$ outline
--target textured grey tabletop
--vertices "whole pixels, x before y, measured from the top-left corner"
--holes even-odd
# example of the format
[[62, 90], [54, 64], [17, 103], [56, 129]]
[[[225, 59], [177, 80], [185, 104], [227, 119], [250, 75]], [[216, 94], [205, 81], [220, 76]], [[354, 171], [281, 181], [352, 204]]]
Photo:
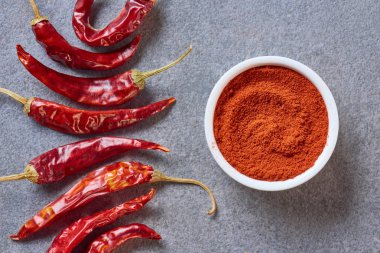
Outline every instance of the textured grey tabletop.
[[[191, 42], [194, 49], [187, 59], [175, 68], [149, 80], [146, 90], [127, 106], [139, 106], [171, 96], [177, 97], [177, 103], [169, 110], [131, 128], [110, 133], [113, 135], [140, 138], [155, 141], [172, 149], [168, 155], [155, 152], [132, 152], [116, 160], [138, 160], [152, 165], [174, 176], [190, 177], [202, 180], [212, 188], [218, 201], [219, 211], [215, 217], [208, 217], [206, 213], [210, 205], [208, 196], [198, 187], [170, 184], [157, 184], [157, 197], [142, 211], [119, 220], [116, 224], [142, 222], [156, 229], [164, 239], [159, 242], [137, 240], [126, 243], [118, 252], [380, 252], [379, 134], [380, 66], [380, 2], [376, 0], [324, 1], [238, 1], [160, 0], [138, 31], [144, 35], [142, 45], [132, 61], [116, 71], [98, 73], [70, 70], [50, 60], [34, 39], [29, 23], [33, 15], [27, 0], [1, 1], [1, 60], [0, 64], [1, 86], [15, 91], [25, 96], [37, 96], [69, 105], [79, 106], [54, 93], [35, 80], [20, 64], [15, 54], [15, 46], [18, 42], [45, 64], [65, 73], [81, 76], [108, 75], [132, 68], [147, 70], [161, 66], [181, 55]], [[324, 170], [309, 182], [297, 188], [282, 192], [262, 192], [249, 189], [235, 182], [223, 172], [212, 158], [205, 142], [203, 120], [207, 98], [214, 84], [225, 71], [242, 60], [261, 55], [279, 55], [297, 60], [309, 66], [321, 76], [330, 88], [337, 103], [340, 119], [340, 134], [334, 154]], [[9, 253], [26, 252], [44, 252], [61, 229], [80, 217], [104, 208], [113, 206], [148, 190], [149, 186], [124, 191], [100, 198], [93, 203], [66, 216], [44, 231], [24, 242], [14, 242], [7, 238], [39, 209], [68, 189], [86, 173], [82, 173], [54, 185], [38, 186], [26, 181], [3, 183], [0, 188], [0, 251]], [[62, 134], [40, 126], [24, 115], [20, 105], [5, 96], [0, 96], [0, 174], [20, 173], [30, 159], [48, 149], [84, 138]], [[37, 0], [43, 15], [47, 15], [59, 31], [74, 45], [89, 49], [75, 37], [70, 23], [74, 1]], [[98, 0], [94, 9], [95, 26], [99, 27], [107, 23], [119, 12], [126, 0]], [[112, 228], [114, 224], [94, 232], [75, 252], [82, 252], [94, 236]]]

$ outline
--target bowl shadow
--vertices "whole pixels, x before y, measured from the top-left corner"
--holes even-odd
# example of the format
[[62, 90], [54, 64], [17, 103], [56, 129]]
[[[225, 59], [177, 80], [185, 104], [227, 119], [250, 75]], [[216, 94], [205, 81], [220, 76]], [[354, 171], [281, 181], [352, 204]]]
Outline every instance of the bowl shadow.
[[[88, 70], [83, 70], [71, 69], [79, 75], [89, 77], [110, 77], [117, 74], [125, 72], [134, 68], [133, 66], [137, 65], [141, 60], [144, 53], [146, 53], [148, 47], [159, 37], [160, 27], [162, 27], [164, 16], [159, 8], [155, 7], [148, 14], [144, 19], [142, 23], [135, 32], [120, 42], [114, 45], [107, 47], [91, 47], [91, 51], [98, 53], [105, 53], [114, 51], [124, 46], [130, 42], [134, 38], [139, 34], [143, 35], [142, 36], [139, 46], [135, 54], [130, 61], [119, 67], [111, 70], [96, 71]], [[94, 3], [93, 10], [91, 14], [91, 20], [97, 19], [96, 18], [106, 2], [105, 3], [98, 1]], [[142, 69], [142, 71], [150, 70], [152, 69]]]
[[318, 234], [328, 231], [331, 227], [344, 222], [349, 215], [354, 196], [355, 195], [353, 177], [347, 168], [354, 166], [347, 161], [351, 160], [348, 155], [344, 140], [340, 138], [337, 143], [335, 151], [323, 170], [311, 180], [300, 186], [286, 191], [272, 192], [266, 192], [249, 189], [244, 186], [239, 184], [240, 190], [248, 197], [256, 200], [250, 203], [252, 210], [257, 209], [257, 205], [260, 205], [260, 212], [265, 213], [265, 217], [273, 222], [280, 221], [290, 227], [290, 231], [299, 230], [306, 234], [314, 233]]

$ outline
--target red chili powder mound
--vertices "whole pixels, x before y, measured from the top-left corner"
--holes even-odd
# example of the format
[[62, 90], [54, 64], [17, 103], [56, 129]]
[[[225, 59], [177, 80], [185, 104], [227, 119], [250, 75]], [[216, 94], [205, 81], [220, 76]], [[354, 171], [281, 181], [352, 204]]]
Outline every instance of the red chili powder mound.
[[280, 181], [293, 178], [312, 167], [324, 148], [327, 140], [328, 128], [328, 114], [323, 100], [319, 92], [309, 80], [297, 72], [284, 67], [266, 66], [249, 69], [236, 77], [224, 88], [217, 104], [214, 119], [214, 132], [218, 147], [227, 161], [241, 173], [255, 179], [269, 181]]

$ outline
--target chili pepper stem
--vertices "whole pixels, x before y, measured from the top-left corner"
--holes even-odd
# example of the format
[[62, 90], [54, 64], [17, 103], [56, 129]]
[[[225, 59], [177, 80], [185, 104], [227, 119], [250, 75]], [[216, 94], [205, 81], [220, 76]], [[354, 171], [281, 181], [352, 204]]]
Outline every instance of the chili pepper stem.
[[41, 16], [38, 8], [34, 0], [29, 0], [31, 6], [33, 10], [35, 17], [31, 22], [31, 25], [34, 25], [40, 22], [40, 21], [47, 20], [49, 19], [45, 16]]
[[20, 103], [24, 105], [27, 103], [28, 99], [25, 98], [18, 94], [7, 89], [1, 88], [0, 89], [0, 93], [1, 93], [5, 94], [9, 96]]
[[31, 98], [27, 99], [18, 94], [6, 89], [2, 88], [0, 88], [0, 93], [1, 93], [5, 94], [9, 96], [20, 103], [24, 105], [24, 107], [23, 111], [28, 115], [30, 111], [30, 107], [32, 102], [33, 102], [34, 98]]
[[197, 180], [184, 178], [180, 178], [170, 177], [161, 172], [162, 171], [155, 170], [153, 174], [151, 182], [153, 183], [158, 182], [162, 182], [162, 181], [178, 183], [188, 184], [192, 184], [197, 185], [203, 188], [209, 195], [211, 199], [212, 203], [212, 207], [210, 211], [208, 213], [209, 215], [213, 215], [216, 211], [217, 210], [217, 206], [215, 198], [212, 192], [206, 185], [201, 182]]
[[190, 45], [189, 49], [181, 56], [176, 60], [163, 67], [153, 70], [145, 72], [143, 72], [136, 70], [132, 70], [132, 78], [136, 85], [141, 89], [143, 89], [145, 85], [145, 80], [149, 78], [165, 71], [171, 68], [176, 65], [184, 59], [192, 50], [192, 46]]
[[32, 182], [35, 183], [37, 183], [38, 179], [38, 174], [34, 167], [30, 165], [28, 165], [25, 169], [23, 173], [6, 176], [0, 177], [0, 182], [13, 181], [18, 180], [22, 180], [27, 179]]
[[21, 180], [22, 180], [26, 178], [26, 174], [24, 173], [20, 173], [22, 174], [17, 174], [13, 175], [5, 176], [0, 177], [0, 182], [10, 181]]

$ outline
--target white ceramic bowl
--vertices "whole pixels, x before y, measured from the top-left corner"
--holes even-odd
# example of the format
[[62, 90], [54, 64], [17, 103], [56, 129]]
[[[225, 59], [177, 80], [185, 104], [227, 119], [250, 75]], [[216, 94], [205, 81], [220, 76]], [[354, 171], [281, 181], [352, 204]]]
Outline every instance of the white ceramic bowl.
[[[218, 81], [210, 94], [206, 108], [205, 117], [205, 130], [207, 142], [210, 150], [214, 158], [219, 165], [227, 174], [238, 182], [248, 187], [260, 190], [269, 191], [277, 191], [289, 189], [305, 183], [317, 174], [326, 164], [333, 152], [337, 141], [339, 125], [339, 119], [336, 104], [330, 90], [318, 74], [303, 64], [294, 60], [288, 58], [275, 56], [263, 56], [246, 60], [238, 64], [225, 73]], [[327, 142], [325, 147], [313, 166], [301, 174], [294, 178], [283, 181], [276, 181], [272, 182], [253, 179], [239, 172], [229, 164], [223, 156], [218, 147], [215, 139], [213, 127], [214, 112], [219, 98], [226, 85], [235, 77], [241, 73], [253, 67], [266, 66], [266, 65], [287, 67], [301, 74], [307, 78], [313, 83], [320, 93], [326, 105], [329, 121]]]

